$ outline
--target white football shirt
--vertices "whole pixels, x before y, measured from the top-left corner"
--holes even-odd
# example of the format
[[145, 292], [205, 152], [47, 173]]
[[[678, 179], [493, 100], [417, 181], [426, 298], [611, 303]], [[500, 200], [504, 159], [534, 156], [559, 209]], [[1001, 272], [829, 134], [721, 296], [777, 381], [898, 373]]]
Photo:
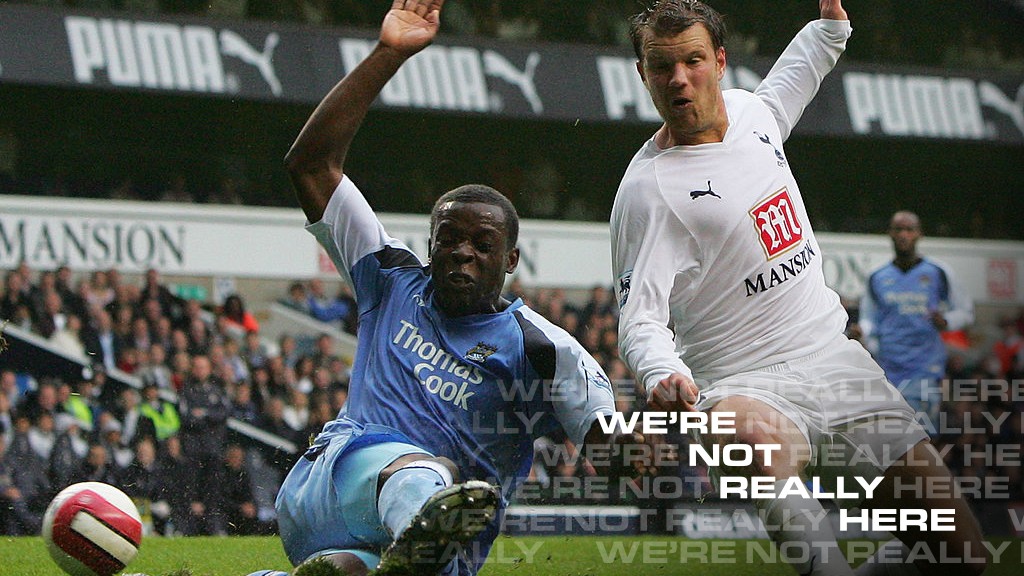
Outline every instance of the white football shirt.
[[612, 258], [621, 312], [619, 331], [621, 356], [648, 390], [669, 374], [678, 371], [699, 380], [712, 379], [804, 356], [819, 349], [845, 329], [846, 317], [837, 294], [826, 286], [822, 270], [822, 254], [812, 231], [805, 207], [782, 144], [845, 47], [851, 29], [848, 21], [817, 20], [801, 30], [754, 93], [735, 89], [723, 92], [730, 124], [723, 142], [659, 149], [652, 139], [646, 142], [630, 163], [618, 189], [611, 216]]

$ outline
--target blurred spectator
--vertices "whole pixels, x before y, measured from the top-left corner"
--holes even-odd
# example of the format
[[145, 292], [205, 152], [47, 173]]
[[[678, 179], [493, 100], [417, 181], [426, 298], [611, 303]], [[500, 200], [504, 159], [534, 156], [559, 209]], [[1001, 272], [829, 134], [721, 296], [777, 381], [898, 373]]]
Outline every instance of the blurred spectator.
[[154, 323], [153, 338], [154, 344], [163, 348], [165, 358], [170, 358], [170, 353], [173, 348], [173, 335], [174, 331], [171, 319], [167, 317], [161, 317]]
[[166, 362], [166, 352], [164, 348], [158, 344], [154, 344], [149, 347], [149, 352], [145, 359], [139, 366], [136, 372], [136, 376], [140, 379], [143, 385], [153, 384], [162, 390], [172, 390], [172, 373]]
[[36, 314], [36, 322], [35, 331], [45, 338], [49, 338], [56, 332], [64, 328], [67, 320], [67, 315], [64, 309], [63, 302], [60, 296], [56, 291], [51, 289], [43, 294], [41, 308], [37, 309]]
[[122, 425], [121, 442], [124, 446], [133, 446], [140, 438], [140, 431], [144, 434], [146, 429], [145, 418], [141, 410], [141, 397], [139, 391], [130, 387], [125, 387], [120, 390], [116, 407], [114, 407], [113, 414]]
[[31, 302], [27, 293], [22, 291], [22, 286], [24, 281], [22, 275], [15, 271], [8, 271], [4, 278], [4, 282], [3, 293], [0, 297], [0, 318], [14, 318], [16, 309], [20, 306], [24, 306], [31, 307]]
[[34, 330], [35, 324], [31, 307], [26, 303], [18, 304], [14, 311], [14, 315], [10, 319], [11, 325], [30, 332]]
[[334, 347], [334, 339], [328, 334], [325, 333], [318, 336], [315, 344], [316, 348], [314, 352], [310, 357], [314, 367], [319, 368], [321, 367], [330, 369], [331, 362], [340, 359], [335, 352]]
[[36, 417], [34, 422], [27, 432], [28, 444], [33, 454], [40, 460], [48, 463], [57, 437], [55, 426], [55, 414], [48, 412], [40, 412]]
[[112, 303], [115, 298], [115, 289], [111, 286], [109, 277], [107, 271], [97, 270], [91, 273], [90, 278], [86, 286], [84, 297], [89, 308], [106, 308], [108, 304]]
[[88, 452], [89, 442], [82, 423], [69, 414], [61, 413], [55, 418], [55, 425], [58, 435], [49, 460], [49, 472], [54, 490], [58, 491], [71, 484], [78, 468]]
[[126, 343], [114, 333], [113, 326], [113, 321], [109, 312], [101, 308], [97, 309], [93, 308], [93, 322], [89, 329], [85, 330], [82, 338], [85, 348], [86, 354], [100, 362], [108, 371], [116, 367], [118, 355]]
[[163, 442], [178, 433], [181, 424], [178, 410], [173, 403], [160, 399], [160, 387], [151, 382], [144, 385], [142, 402], [139, 407], [140, 414], [144, 420], [140, 421], [139, 428], [137, 435], [142, 437], [152, 434], [158, 442]]
[[297, 432], [305, 429], [308, 423], [309, 417], [309, 396], [296, 389], [292, 389], [289, 394], [288, 401], [284, 406], [282, 416], [286, 424], [293, 430]]
[[18, 479], [19, 464], [10, 454], [6, 445], [0, 442], [0, 533], [15, 536], [21, 535], [32, 536], [38, 534], [41, 524], [42, 517], [33, 501], [33, 494], [24, 493]]
[[231, 331], [233, 335], [240, 339], [248, 332], [259, 332], [259, 324], [254, 316], [246, 310], [244, 302], [240, 296], [236, 294], [231, 294], [226, 298], [222, 308], [221, 315], [226, 321], [227, 329]]
[[[95, 383], [90, 379], [82, 379], [77, 382], [72, 391], [61, 400], [61, 407], [64, 412], [72, 416], [85, 430], [92, 431], [96, 422], [101, 408], [98, 404], [95, 392]], [[72, 388], [66, 383], [62, 383], [62, 387]]]
[[168, 352], [172, 359], [172, 369], [174, 366], [175, 361], [174, 357], [184, 353], [187, 359], [191, 357], [190, 348], [190, 341], [187, 333], [184, 329], [176, 328], [172, 330], [170, 337], [170, 346]]
[[[160, 510], [160, 506], [153, 505], [163, 499], [162, 481], [159, 466], [156, 457], [156, 447], [151, 439], [145, 438], [135, 444], [133, 458], [121, 475], [118, 486], [134, 501], [144, 520], [148, 517], [158, 516], [154, 510]], [[165, 519], [167, 514], [162, 515]]]
[[188, 344], [186, 350], [190, 356], [208, 355], [211, 347], [214, 342], [214, 338], [209, 329], [205, 321], [201, 318], [196, 317], [190, 320], [189, 329], [187, 334], [188, 338]]
[[200, 355], [192, 358], [190, 375], [179, 398], [179, 410], [181, 418], [180, 438], [184, 452], [196, 465], [199, 470], [199, 481], [204, 484], [213, 480], [210, 476], [216, 469], [227, 434], [226, 422], [230, 409], [230, 403], [222, 383], [213, 375], [209, 357]]
[[1020, 361], [1021, 356], [1024, 352], [1024, 342], [1016, 319], [1005, 315], [999, 322], [1001, 333], [999, 340], [993, 345], [993, 353], [998, 360], [999, 371], [998, 376], [1005, 378]]
[[206, 508], [199, 495], [200, 488], [197, 482], [197, 466], [183, 453], [181, 441], [178, 436], [169, 436], [164, 444], [164, 452], [159, 458], [159, 474], [162, 482], [159, 500], [166, 501], [170, 508], [170, 521], [164, 533], [170, 535], [180, 534], [186, 536], [201, 535], [205, 527], [203, 519]]
[[311, 314], [310, 310], [309, 301], [305, 285], [301, 282], [297, 281], [290, 284], [286, 296], [278, 300], [279, 303], [294, 310], [307, 314]]
[[85, 346], [81, 338], [82, 322], [79, 316], [72, 314], [68, 314], [63, 328], [56, 330], [49, 338], [51, 343], [60, 350], [77, 359], [85, 359]]
[[306, 427], [301, 430], [297, 436], [299, 440], [307, 443], [311, 443], [313, 438], [321, 432], [324, 425], [332, 420], [336, 417], [337, 411], [333, 409], [328, 397], [318, 394], [311, 394], [309, 398], [309, 412]]
[[260, 411], [259, 407], [253, 398], [251, 385], [247, 382], [241, 382], [235, 388], [234, 395], [232, 399], [231, 416], [248, 424], [257, 425], [259, 419]]
[[333, 324], [340, 329], [355, 334], [358, 310], [353, 296], [346, 283], [340, 286], [337, 296], [331, 297], [327, 295], [323, 281], [319, 279], [314, 279], [310, 281], [307, 301], [310, 314], [315, 318], [323, 322]]
[[244, 342], [239, 353], [249, 368], [256, 368], [264, 366], [267, 361], [269, 354], [267, 347], [263, 342], [258, 332], [247, 332]]
[[172, 358], [170, 367], [172, 375], [171, 376], [172, 387], [176, 393], [181, 393], [185, 386], [191, 367], [191, 357], [186, 350], [181, 350], [176, 352]]
[[[52, 271], [43, 271], [39, 273], [37, 282], [29, 286], [29, 298], [38, 315], [44, 310], [46, 296], [51, 292], [57, 292], [58, 296], [60, 295], [56, 288], [56, 274]], [[63, 301], [61, 299], [61, 306], [63, 311]]]
[[[173, 295], [170, 291], [161, 281], [159, 271], [155, 269], [151, 268], [146, 271], [144, 282], [140, 292], [140, 298], [143, 303], [153, 301], [158, 305], [162, 315], [171, 318], [175, 317], [180, 311], [181, 302], [179, 298]], [[148, 315], [149, 321], [153, 321], [152, 315]]]
[[[280, 437], [290, 442], [298, 442], [299, 446], [304, 446], [303, 439], [299, 438], [298, 431], [290, 427], [284, 419], [284, 412], [285, 402], [281, 397], [273, 396], [266, 400], [263, 413], [258, 421], [258, 426], [265, 431]], [[277, 447], [264, 447], [265, 459], [277, 469], [286, 472], [292, 464], [293, 455]]]
[[118, 353], [118, 360], [116, 364], [117, 369], [127, 374], [134, 374], [140, 365], [140, 351], [129, 344], [128, 344]]
[[130, 464], [133, 454], [123, 441], [123, 426], [110, 412], [106, 412], [101, 415], [99, 425], [100, 429], [99, 442], [105, 449], [109, 460], [114, 470], [114, 474], [119, 477], [120, 473]]
[[9, 446], [13, 439], [14, 430], [13, 429], [13, 415], [11, 410], [13, 404], [9, 396], [0, 388], [0, 443]]
[[88, 314], [88, 308], [87, 304], [77, 293], [73, 285], [73, 272], [69, 266], [62, 265], [57, 268], [55, 275], [55, 289], [61, 297], [67, 309], [82, 318], [86, 318]]
[[246, 454], [244, 449], [235, 443], [226, 448], [223, 461], [219, 468], [216, 485], [220, 494], [219, 507], [226, 521], [228, 532], [234, 535], [251, 535], [256, 533], [258, 525], [257, 510], [253, 495], [252, 479], [246, 464]]
[[[242, 357], [242, 353], [237, 340], [231, 336], [224, 339], [223, 352], [224, 361], [230, 368], [234, 376], [233, 382], [248, 381], [250, 377], [249, 363]], [[259, 334], [254, 331], [249, 334]]]
[[312, 356], [304, 356], [299, 359], [294, 371], [295, 383], [294, 389], [298, 390], [303, 393], [307, 394], [311, 392], [313, 388], [313, 374], [316, 369], [316, 364]]
[[131, 321], [131, 334], [127, 344], [133, 348], [140, 351], [145, 351], [148, 355], [148, 351], [152, 344], [152, 335], [149, 323], [143, 316], [134, 316]]
[[105, 446], [99, 442], [90, 443], [85, 460], [81, 463], [72, 478], [72, 483], [83, 482], [101, 482], [118, 486], [119, 480], [117, 470], [110, 457]]
[[37, 389], [24, 397], [18, 405], [18, 411], [34, 421], [40, 413], [47, 413], [54, 417], [59, 409], [58, 391], [56, 383], [51, 379], [46, 379], [38, 383]]
[[301, 355], [298, 350], [296, 339], [292, 336], [288, 334], [282, 334], [278, 342], [279, 354], [279, 358], [285, 367], [294, 368], [301, 357]]

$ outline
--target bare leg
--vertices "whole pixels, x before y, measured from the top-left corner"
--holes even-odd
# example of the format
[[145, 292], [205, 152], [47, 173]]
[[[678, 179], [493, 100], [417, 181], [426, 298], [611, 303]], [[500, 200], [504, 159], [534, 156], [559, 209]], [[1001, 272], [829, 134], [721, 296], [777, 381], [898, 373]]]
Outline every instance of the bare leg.
[[[924, 440], [888, 469], [872, 500], [864, 503], [864, 508], [913, 508], [930, 510], [943, 509], [954, 510], [955, 531], [931, 531], [909, 530], [894, 534], [910, 548], [923, 543], [935, 558], [959, 559], [961, 561], [938, 564], [923, 562], [915, 563], [923, 574], [941, 574], [945, 576], [976, 576], [984, 572], [990, 556], [982, 542], [982, 534], [978, 522], [966, 501], [957, 494], [953, 477], [938, 453], [928, 440]], [[923, 484], [916, 488], [918, 480], [923, 480]]]
[[[853, 572], [838, 545], [826, 512], [819, 501], [799, 495], [791, 495], [780, 498], [756, 500], [761, 518], [774, 543], [786, 552], [785, 559], [800, 575], [827, 576], [852, 576]], [[736, 413], [736, 434], [718, 434], [705, 440], [721, 445], [740, 444], [752, 446], [756, 444], [778, 444], [782, 449], [772, 455], [770, 463], [765, 459], [756, 457], [751, 466], [743, 469], [720, 469], [723, 474], [745, 476], [770, 476], [777, 479], [776, 495], [788, 478], [801, 478], [810, 457], [810, 448], [803, 434], [794, 422], [775, 409], [761, 401], [745, 396], [732, 396], [719, 402], [711, 411]]]

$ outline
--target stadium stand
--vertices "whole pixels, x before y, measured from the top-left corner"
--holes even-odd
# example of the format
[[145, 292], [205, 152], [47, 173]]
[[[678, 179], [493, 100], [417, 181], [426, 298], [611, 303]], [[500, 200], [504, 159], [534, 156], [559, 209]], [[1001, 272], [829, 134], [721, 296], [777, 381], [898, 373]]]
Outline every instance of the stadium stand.
[[[45, 505], [61, 487], [78, 479], [101, 479], [121, 486], [138, 501], [151, 531], [161, 534], [265, 533], [273, 530], [275, 488], [299, 450], [339, 410], [346, 396], [356, 323], [347, 287], [302, 278], [273, 299], [240, 291], [237, 295], [242, 313], [226, 311], [206, 296], [174, 294], [155, 270], [139, 278], [124, 278], [115, 270], [34, 270], [25, 263], [3, 272], [0, 307], [4, 353], [0, 355], [0, 535], [36, 534]], [[858, 14], [857, 35], [870, 40], [852, 43], [847, 58], [891, 64], [994, 68], [1019, 74], [1024, 68], [1020, 2], [973, 2], [977, 11], [920, 0], [876, 1], [871, 14]], [[74, 173], [58, 161], [39, 170], [29, 134], [0, 117], [0, 194], [236, 205], [294, 205], [290, 193], [258, 187], [264, 173], [230, 154], [217, 159], [217, 170], [205, 165], [199, 178], [182, 170], [180, 158], [160, 158], [162, 170], [142, 176], [115, 168], [103, 178]], [[535, 40], [628, 47], [624, 19], [637, 6], [633, 0], [587, 2], [448, 0], [446, 31], [454, 35], [513, 41]], [[138, 15], [177, 15], [325, 26], [376, 27], [384, 4], [353, 0], [316, 1], [228, 0], [38, 0], [34, 2], [0, 2]], [[1024, 500], [1024, 482], [1018, 457], [987, 466], [975, 456], [994, 443], [1022, 453], [1024, 401], [995, 398], [952, 402], [943, 407], [948, 430], [936, 440], [953, 472], [968, 478], [1008, 477], [1011, 500]], [[599, 360], [617, 387], [621, 411], [640, 407], [617, 347], [617, 311], [612, 291], [600, 285], [583, 295], [556, 288], [532, 288], [515, 279], [507, 290], [577, 337]], [[560, 159], [577, 157], [568, 144], [550, 156], [485, 149], [489, 173], [474, 172], [513, 192], [525, 216], [600, 221], [607, 211], [593, 199], [561, 194], [581, 178]], [[982, 323], [949, 342], [952, 351], [946, 382], [1024, 380], [1024, 310], [1007, 310], [998, 323]], [[563, 437], [538, 439], [532, 478], [522, 489], [524, 503], [589, 503], [583, 480], [593, 473]], [[796, 1], [756, 3], [723, 0], [716, 3], [731, 17], [737, 53], [776, 54], [792, 31], [764, 12], [800, 14]], [[219, 405], [208, 407], [224, 428], [224, 441], [205, 451], [197, 449], [198, 436], [182, 433], [188, 417], [179, 411], [178, 397], [195, 383], [195, 358], [209, 358], [209, 385], [218, 391]], [[935, 235], [1020, 239], [1024, 227], [998, 196], [972, 218], [936, 219]], [[945, 163], [970, 168], [982, 157], [1009, 157], [1018, 188], [1000, 195], [1019, 197], [1019, 148], [914, 143], [896, 147], [895, 157], [919, 146], [922, 166]], [[399, 198], [377, 198], [389, 209], [415, 211], [431, 202], [437, 188], [421, 170], [395, 175], [366, 161], [373, 189], [412, 191]], [[818, 229], [846, 232], [878, 232], [877, 217], [889, 214], [888, 200], [869, 196]], [[565, 138], [565, 126], [520, 126], [522, 140], [557, 144]], [[705, 469], [682, 467], [672, 473], [691, 481], [681, 499], [699, 497], [709, 490]], [[239, 491], [199, 490], [193, 456], [211, 459], [211, 486], [239, 486]], [[56, 100], [108, 111], [113, 105], [88, 92], [54, 95]], [[857, 145], [813, 140], [792, 143], [820, 150], [819, 157], [838, 157]], [[613, 491], [630, 514], [644, 498], [641, 491]], [[929, 14], [931, 26], [902, 26], [915, 11]], [[450, 119], [416, 117], [405, 122], [435, 122], [437, 134], [450, 128]], [[39, 93], [0, 94], [0, 102], [35, 100]], [[244, 109], [241, 124], [262, 120], [263, 108]], [[935, 50], [923, 37], [948, 38], [948, 50]], [[606, 141], [607, 132], [591, 129], [588, 139]], [[871, 165], [873, 156], [861, 152], [861, 165]], [[885, 190], [901, 200], [903, 189]], [[274, 148], [274, 162], [285, 150]], [[650, 131], [644, 125], [630, 136]]]
[[[114, 274], [59, 274], [85, 303], [83, 340], [103, 342], [86, 357], [57, 346], [41, 334], [57, 317], [72, 317], [73, 305], [47, 306], [46, 301], [57, 294], [56, 271], [38, 271], [23, 266], [7, 271], [0, 303], [27, 301], [30, 323], [4, 328], [10, 349], [1, 359], [22, 358], [23, 364], [4, 362], [0, 375], [0, 502], [0, 530], [7, 534], [34, 534], [49, 498], [70, 481], [92, 479], [119, 485], [140, 502], [154, 531], [163, 534], [265, 533], [273, 529], [272, 496], [301, 445], [338, 411], [346, 393], [348, 370], [353, 354], [351, 336], [279, 303], [268, 302], [298, 332], [280, 332], [281, 320], [262, 323], [279, 331], [271, 338], [259, 337], [259, 329], [242, 331], [224, 320], [224, 307], [172, 297], [152, 271], [137, 285]], [[973, 457], [991, 444], [1020, 447], [1023, 403], [996, 399], [984, 402], [957, 401], [944, 407], [945, 429], [937, 442], [953, 471], [965, 477], [1010, 477], [1012, 498], [1024, 498], [1020, 466], [1010, 461], [989, 466]], [[604, 366], [616, 386], [620, 409], [627, 412], [639, 407], [630, 379], [617, 355], [617, 308], [607, 287], [597, 286], [575, 301], [562, 289], [528, 290], [517, 280], [509, 284], [508, 297], [520, 297], [552, 321], [574, 334]], [[1014, 316], [1005, 316], [998, 326], [977, 326], [969, 332], [966, 347], [953, 343], [947, 381], [1019, 381], [1024, 375], [1024, 308]], [[575, 448], [564, 437], [539, 438], [531, 480], [521, 489], [522, 504], [590, 503], [584, 481], [594, 470], [575, 456]], [[685, 497], [696, 498], [710, 491], [705, 470], [683, 467], [675, 471], [692, 489]], [[179, 397], [193, 389], [202, 390], [204, 422], [179, 411]], [[238, 484], [194, 477], [199, 469], [236, 478], [248, 488], [225, 493], [197, 488]], [[610, 503], [633, 506], [643, 502], [641, 492], [615, 489]], [[114, 367], [107, 370], [99, 360], [106, 346], [115, 350]], [[171, 322], [171, 334], [159, 335], [152, 327], [166, 320]], [[96, 298], [96, 287], [121, 295]], [[122, 319], [107, 326], [111, 308]], [[285, 341], [293, 339], [307, 342], [301, 350]], [[331, 330], [342, 339], [338, 351]], [[196, 466], [196, 458], [208, 460], [206, 467]]]

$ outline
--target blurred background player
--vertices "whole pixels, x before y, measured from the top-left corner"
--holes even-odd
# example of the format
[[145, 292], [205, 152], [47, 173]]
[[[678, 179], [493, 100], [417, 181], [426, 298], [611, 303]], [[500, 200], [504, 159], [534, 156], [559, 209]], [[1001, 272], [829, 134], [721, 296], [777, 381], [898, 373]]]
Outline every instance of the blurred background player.
[[[821, 253], [782, 145], [844, 50], [852, 29], [840, 0], [819, 0], [820, 20], [809, 23], [794, 38], [755, 92], [720, 87], [726, 69], [725, 26], [717, 11], [697, 0], [660, 0], [634, 18], [631, 29], [639, 72], [665, 124], [637, 151], [619, 185], [611, 216], [612, 258], [620, 305], [620, 349], [653, 410], [696, 410], [736, 414], [736, 433], [702, 434], [703, 444], [779, 444], [771, 459], [758, 455], [749, 466], [712, 469], [713, 476], [768, 476], [777, 480], [774, 499], [755, 499], [765, 527], [779, 548], [800, 553], [782, 555], [800, 575], [852, 575], [819, 500], [785, 490], [791, 479], [817, 477], [834, 490], [838, 479], [885, 477], [871, 500], [861, 497], [836, 502], [844, 506], [895, 508], [936, 509], [956, 509], [956, 533], [906, 530], [896, 535], [910, 544], [924, 542], [932, 553], [965, 560], [957, 567], [969, 574], [984, 568], [984, 563], [966, 563], [982, 550], [980, 529], [964, 499], [926, 489], [896, 493], [897, 480], [924, 478], [952, 483], [952, 478], [909, 407], [861, 345], [845, 336], [847, 317], [837, 294], [825, 285]], [[866, 562], [860, 569], [865, 574], [912, 573], [916, 565], [902, 561], [892, 564]], [[885, 547], [887, 558], [910, 552], [896, 540]]]
[[941, 332], [964, 329], [974, 321], [973, 302], [954, 280], [946, 267], [917, 253], [917, 244], [922, 234], [918, 215], [908, 211], [899, 211], [892, 216], [888, 232], [893, 244], [895, 259], [871, 273], [860, 306], [860, 320], [851, 335], [861, 337], [892, 383], [898, 388], [932, 434], [937, 433], [938, 416], [942, 400], [940, 381], [945, 373], [948, 353]]
[[[277, 496], [278, 523], [285, 549], [293, 565], [321, 557], [351, 574], [437, 574], [474, 574], [481, 567], [498, 532], [503, 503], [530, 471], [534, 438], [562, 427], [576, 445], [606, 445], [611, 441], [638, 441], [638, 435], [605, 435], [596, 419], [614, 412], [612, 386], [600, 367], [575, 339], [517, 300], [511, 302], [500, 297], [505, 277], [518, 267], [518, 214], [507, 198], [488, 186], [464, 185], [438, 198], [430, 218], [429, 264], [424, 267], [410, 248], [388, 235], [356, 185], [342, 172], [349, 146], [374, 98], [406, 60], [430, 44], [438, 31], [442, 0], [396, 0], [381, 26], [379, 41], [368, 57], [331, 90], [310, 117], [287, 155], [286, 163], [310, 231], [323, 246], [355, 293], [360, 316], [357, 352], [345, 410], [323, 430], [289, 474]], [[452, 542], [463, 545], [457, 558], [449, 562]], [[411, 151], [389, 151], [397, 161]]]

